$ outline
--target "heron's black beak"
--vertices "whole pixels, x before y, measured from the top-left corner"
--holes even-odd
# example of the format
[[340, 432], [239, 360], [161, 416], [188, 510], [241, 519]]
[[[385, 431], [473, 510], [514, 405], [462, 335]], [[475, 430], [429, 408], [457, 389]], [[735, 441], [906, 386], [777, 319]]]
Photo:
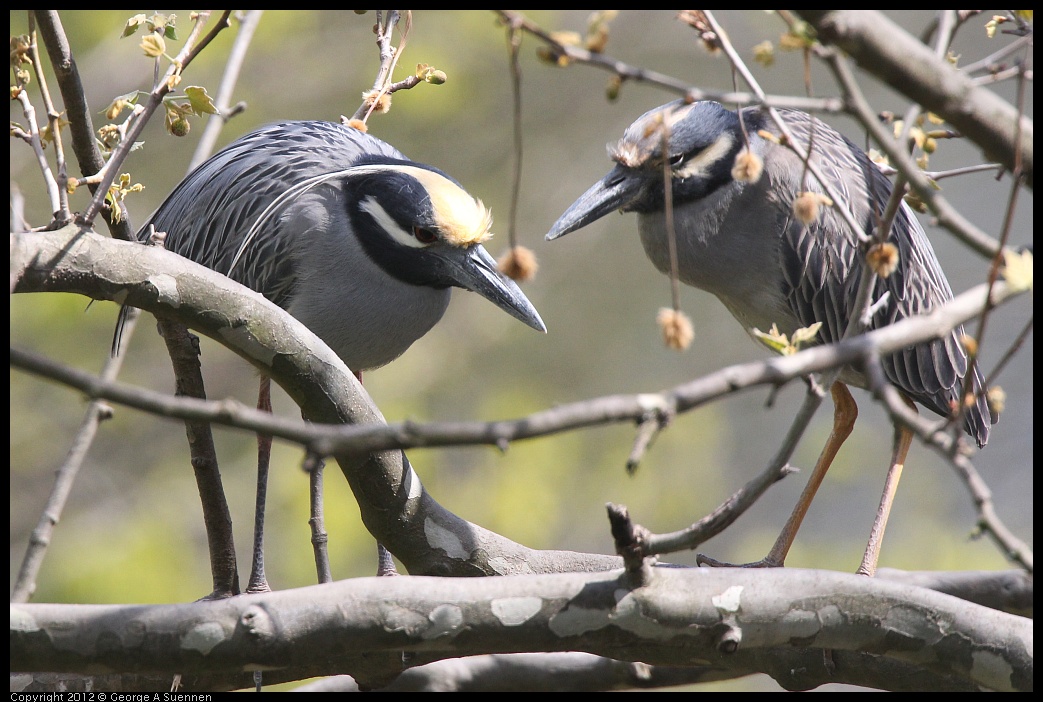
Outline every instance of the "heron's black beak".
[[474, 244], [466, 248], [456, 249], [453, 254], [442, 259], [452, 271], [453, 284], [481, 295], [512, 316], [538, 331], [547, 332], [546, 327], [539, 314], [516, 283], [498, 270], [496, 262], [481, 244]]
[[545, 237], [549, 241], [579, 229], [616, 210], [626, 210], [643, 195], [645, 180], [634, 170], [617, 165], [607, 175], [592, 186], [582, 195], [559, 217]]

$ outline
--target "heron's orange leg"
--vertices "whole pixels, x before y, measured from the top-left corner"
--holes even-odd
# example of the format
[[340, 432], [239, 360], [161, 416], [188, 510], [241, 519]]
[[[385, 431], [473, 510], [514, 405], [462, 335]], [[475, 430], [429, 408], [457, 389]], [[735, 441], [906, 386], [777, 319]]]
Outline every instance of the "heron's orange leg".
[[[858, 413], [857, 406], [850, 392], [842, 382], [834, 382], [831, 391], [835, 409], [833, 429], [819, 457], [811, 476], [794, 509], [769, 553], [760, 561], [741, 565], [741, 567], [782, 567], [789, 550], [814, 497], [839, 449], [852, 431]], [[697, 560], [700, 565], [719, 566], [728, 566], [733, 565], [700, 555]]]
[[779, 566], [783, 565], [802, 522], [825, 476], [841, 446], [851, 433], [858, 414], [857, 406], [847, 386], [840, 382], [836, 382], [830, 387], [835, 409], [833, 429], [819, 457], [811, 476], [794, 509], [771, 550], [764, 560], [768, 563]]
[[[904, 465], [913, 437], [912, 431], [896, 423], [893, 452], [890, 466], [886, 476], [884, 489], [862, 561], [856, 573], [873, 577], [875, 574], [884, 533]], [[915, 410], [915, 406], [903, 396], [907, 404]]]

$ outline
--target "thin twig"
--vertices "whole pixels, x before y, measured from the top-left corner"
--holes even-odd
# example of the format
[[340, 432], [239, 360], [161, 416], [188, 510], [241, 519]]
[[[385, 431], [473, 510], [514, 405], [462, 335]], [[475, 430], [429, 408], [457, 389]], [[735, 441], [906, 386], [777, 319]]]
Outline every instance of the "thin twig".
[[811, 112], [840, 113], [844, 110], [843, 102], [835, 98], [812, 99], [785, 95], [758, 95], [746, 92], [725, 92], [702, 89], [664, 74], [634, 66], [600, 53], [594, 53], [582, 48], [560, 43], [553, 36], [525, 17], [510, 11], [496, 10], [506, 23], [518, 23], [522, 29], [543, 41], [553, 52], [567, 57], [569, 61], [586, 64], [609, 71], [622, 80], [632, 80], [656, 85], [692, 101], [709, 100], [734, 103], [745, 106], [760, 105], [803, 110]]
[[67, 165], [64, 153], [64, 145], [61, 136], [61, 122], [60, 115], [53, 102], [46, 74], [43, 70], [35, 30], [35, 16], [30, 11], [28, 19], [31, 31], [30, 53], [33, 61], [38, 87], [47, 116], [55, 152], [55, 163], [57, 174], [58, 207], [53, 210], [53, 219], [62, 224], [71, 221], [71, 217], [67, 187]]
[[516, 227], [517, 212], [520, 195], [523, 159], [523, 142], [521, 92], [521, 72], [519, 62], [519, 52], [522, 34], [517, 25], [511, 24], [508, 28], [509, 57], [512, 95], [513, 147], [515, 158], [508, 225], [508, 239], [510, 248], [514, 249], [517, 245]]
[[221, 129], [233, 115], [238, 114], [243, 110], [230, 107], [231, 99], [256, 28], [259, 23], [264, 10], [248, 10], [239, 24], [239, 28], [228, 58], [215, 99], [218, 114], [209, 116], [188, 168], [189, 172], [205, 161], [212, 153]]
[[[112, 409], [104, 400], [96, 399], [90, 402], [64, 461], [57, 470], [53, 487], [36, 527], [32, 533], [13, 588], [10, 602], [28, 602], [35, 591], [37, 578], [53, 536], [54, 528], [60, 520], [66, 503], [87, 453], [102, 421], [112, 416]], [[101, 382], [113, 382], [117, 376], [124, 357], [111, 357], [106, 360], [100, 376]]]
[[[802, 376], [861, 361], [866, 353], [885, 355], [948, 333], [980, 312], [987, 288], [983, 283], [922, 316], [911, 317], [840, 343], [810, 347], [790, 356], [773, 356], [761, 361], [728, 366], [711, 374], [659, 393], [608, 396], [558, 406], [517, 419], [488, 422], [440, 422], [421, 424], [410, 422], [388, 425], [330, 426], [307, 424], [258, 413], [234, 401], [207, 402], [182, 398], [115, 383], [103, 383], [91, 374], [72, 369], [14, 347], [9, 350], [11, 366], [52, 379], [83, 391], [88, 397], [102, 399], [172, 418], [203, 420], [256, 432], [270, 433], [277, 438], [298, 443], [322, 456], [342, 451], [369, 452], [388, 449], [477, 444], [493, 445], [609, 423], [639, 421], [655, 406], [669, 414], [687, 412], [723, 396], [761, 385], [775, 386]], [[993, 291], [993, 303], [998, 305], [1017, 295], [1006, 283], [1000, 282]]]
[[215, 38], [217, 34], [228, 26], [228, 19], [232, 11], [226, 9], [213, 29], [196, 44], [192, 43], [205, 24], [210, 12], [199, 13], [197, 21], [182, 50], [166, 73], [164, 79], [157, 82], [150, 94], [141, 113], [129, 128], [125, 137], [117, 146], [101, 170], [102, 176], [98, 183], [98, 188], [91, 202], [77, 220], [89, 227], [102, 208], [108, 188], [112, 185], [119, 169], [145, 125], [162, 103], [163, 99], [172, 89], [168, 78], [183, 71], [200, 52]]

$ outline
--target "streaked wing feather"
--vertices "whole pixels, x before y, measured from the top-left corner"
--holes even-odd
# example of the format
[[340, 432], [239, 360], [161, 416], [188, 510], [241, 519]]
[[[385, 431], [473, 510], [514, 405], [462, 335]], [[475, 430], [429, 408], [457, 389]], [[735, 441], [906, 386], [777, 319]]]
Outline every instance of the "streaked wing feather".
[[[785, 230], [783, 252], [790, 305], [803, 326], [823, 321], [821, 336], [826, 343], [838, 341], [848, 325], [864, 261], [856, 237], [834, 211], [828, 209], [806, 227], [791, 217]], [[903, 202], [892, 226], [890, 240], [898, 249], [898, 266], [889, 277], [877, 279], [871, 300], [887, 299], [868, 326], [873, 329], [907, 317], [924, 313], [952, 299], [952, 292], [922, 226]], [[838, 188], [865, 234], [872, 233], [892, 191], [891, 183], [858, 147], [827, 125], [798, 112], [781, 111], [796, 139], [806, 147], [811, 137], [813, 159], [833, 185]], [[903, 350], [882, 360], [887, 378], [916, 401], [946, 417], [961, 394], [963, 380], [968, 370], [968, 357], [958, 339], [964, 334], [961, 326], [943, 338]], [[966, 430], [982, 445], [987, 438], [990, 415], [984, 397], [980, 396], [965, 420]], [[979, 391], [985, 384], [976, 368], [974, 384]]]
[[[167, 248], [210, 268], [226, 274], [286, 308], [296, 279], [293, 260], [288, 253], [284, 212], [294, 202], [293, 189], [305, 181], [350, 167], [360, 156], [375, 153], [402, 160], [405, 156], [390, 146], [359, 131], [330, 122], [282, 122], [265, 127], [238, 139], [187, 176], [143, 227], [138, 238], [145, 238], [150, 223], [167, 234]], [[255, 227], [262, 215], [274, 203], [266, 221]]]

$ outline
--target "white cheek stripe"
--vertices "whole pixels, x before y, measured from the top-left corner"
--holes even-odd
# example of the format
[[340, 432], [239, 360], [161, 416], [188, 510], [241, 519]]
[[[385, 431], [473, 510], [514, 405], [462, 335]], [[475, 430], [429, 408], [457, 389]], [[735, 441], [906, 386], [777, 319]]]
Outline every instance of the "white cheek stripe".
[[374, 219], [394, 240], [403, 245], [415, 248], [424, 248], [427, 246], [421, 243], [409, 232], [402, 228], [387, 212], [373, 196], [369, 196], [361, 201], [360, 208], [371, 215]]
[[684, 163], [680, 168], [674, 170], [673, 178], [686, 178], [694, 176], [704, 176], [712, 165], [724, 157], [733, 146], [734, 140], [733, 135], [724, 133], [711, 146]]

